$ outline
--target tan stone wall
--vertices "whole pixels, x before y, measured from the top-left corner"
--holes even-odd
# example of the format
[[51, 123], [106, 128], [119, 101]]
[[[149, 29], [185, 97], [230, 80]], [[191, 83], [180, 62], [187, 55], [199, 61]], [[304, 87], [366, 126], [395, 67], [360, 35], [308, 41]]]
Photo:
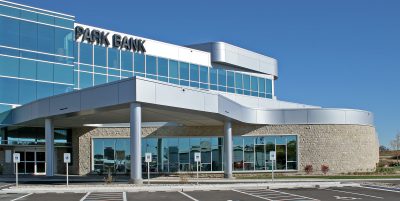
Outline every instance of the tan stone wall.
[[[299, 173], [304, 173], [304, 167], [311, 164], [314, 168], [314, 172], [318, 174], [322, 164], [329, 165], [331, 174], [342, 173], [366, 171], [373, 171], [379, 158], [379, 144], [374, 127], [355, 125], [269, 125], [265, 126], [243, 125], [233, 125], [233, 135], [265, 135], [288, 134], [297, 134], [299, 138]], [[91, 142], [93, 137], [129, 137], [129, 128], [80, 128], [78, 129], [73, 129], [73, 140], [72, 138], [74, 163], [71, 169], [72, 173], [84, 175], [90, 173], [91, 165]], [[210, 127], [176, 127], [142, 128], [142, 137], [192, 136], [223, 136], [223, 127], [214, 126]]]

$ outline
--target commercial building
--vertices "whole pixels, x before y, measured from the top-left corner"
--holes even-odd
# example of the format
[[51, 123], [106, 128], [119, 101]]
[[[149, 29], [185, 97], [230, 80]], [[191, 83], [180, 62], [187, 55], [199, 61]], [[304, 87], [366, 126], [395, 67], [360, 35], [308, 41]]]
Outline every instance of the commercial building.
[[181, 46], [77, 23], [73, 16], [0, 0], [0, 111], [1, 125], [0, 162], [3, 174], [13, 174], [12, 153], [21, 153], [21, 161], [18, 165], [21, 174], [45, 174], [49, 176], [64, 173], [63, 153], [72, 153], [71, 173], [80, 175], [101, 173], [110, 171], [122, 174], [130, 174], [133, 182], [140, 183], [146, 167], [143, 162], [145, 152], [152, 152], [151, 173], [182, 173], [196, 170], [194, 152], [201, 152], [200, 170], [205, 173], [222, 173], [229, 178], [235, 173], [269, 172], [273, 166], [268, 154], [275, 150], [277, 157], [275, 167], [276, 171], [287, 173], [302, 174], [306, 165], [312, 165], [317, 173], [321, 165], [329, 165], [331, 173], [343, 173], [359, 171], [373, 171], [378, 160], [378, 141], [374, 126], [372, 112], [349, 109], [330, 109], [278, 100], [275, 94], [275, 83], [278, 78], [277, 61], [273, 58], [222, 42], [212, 42], [185, 46]]

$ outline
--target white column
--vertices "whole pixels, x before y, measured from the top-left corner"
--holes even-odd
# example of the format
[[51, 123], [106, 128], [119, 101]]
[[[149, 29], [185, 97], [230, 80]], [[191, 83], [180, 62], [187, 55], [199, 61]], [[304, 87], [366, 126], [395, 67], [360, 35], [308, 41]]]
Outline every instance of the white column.
[[131, 164], [130, 183], [137, 184], [143, 184], [142, 173], [141, 148], [141, 107], [140, 103], [131, 103], [130, 106], [130, 141], [131, 147], [130, 145]]
[[232, 125], [230, 120], [226, 120], [224, 126], [224, 177], [229, 179], [233, 178], [232, 171], [232, 164], [233, 150], [232, 131]]
[[45, 119], [45, 150], [46, 170], [46, 176], [54, 176], [54, 132], [54, 128], [53, 121], [50, 119]]

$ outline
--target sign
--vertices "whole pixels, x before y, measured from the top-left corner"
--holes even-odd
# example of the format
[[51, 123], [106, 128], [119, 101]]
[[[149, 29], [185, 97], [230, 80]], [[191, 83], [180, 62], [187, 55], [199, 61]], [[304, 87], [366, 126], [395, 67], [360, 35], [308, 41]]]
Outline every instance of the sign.
[[[75, 40], [77, 40], [82, 37], [81, 41], [83, 42], [85, 41], [91, 44], [96, 44], [102, 46], [106, 46], [106, 47], [110, 46], [109, 33], [103, 32], [105, 31], [100, 31], [95, 29], [91, 30], [87, 27], [86, 29], [81, 26], [76, 26], [75, 29]], [[112, 47], [114, 48], [123, 49], [127, 51], [140, 52], [144, 53], [146, 50], [144, 46], [145, 40], [132, 38], [132, 37], [122, 36], [118, 34], [114, 34], [113, 36], [112, 34]]]
[[13, 155], [13, 159], [14, 163], [20, 163], [20, 153], [14, 153]]
[[271, 160], [275, 161], [276, 159], [276, 152], [274, 151], [270, 151], [270, 160]]
[[150, 153], [145, 153], [145, 162], [149, 162], [148, 163], [152, 162], [152, 154]]
[[201, 153], [200, 152], [196, 152], [195, 154], [194, 152], [194, 161], [197, 162], [201, 162]]
[[70, 153], [64, 153], [64, 163], [70, 163], [71, 161], [71, 157]]

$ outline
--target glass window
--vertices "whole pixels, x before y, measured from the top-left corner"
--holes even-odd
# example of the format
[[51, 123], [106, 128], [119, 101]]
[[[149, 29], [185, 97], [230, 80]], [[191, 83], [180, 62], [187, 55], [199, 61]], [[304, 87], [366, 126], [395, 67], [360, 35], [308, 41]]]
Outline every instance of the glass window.
[[244, 94], [246, 95], [250, 95], [250, 76], [245, 74], [243, 74], [243, 82]]
[[210, 89], [214, 90], [218, 90], [217, 86], [218, 84], [218, 80], [217, 71], [218, 73], [217, 69], [213, 68], [208, 69], [210, 70]]
[[61, 84], [54, 84], [53, 87], [53, 91], [54, 95], [56, 95], [72, 91], [72, 86], [65, 85]]
[[112, 82], [120, 80], [120, 77], [114, 76], [108, 76], [108, 82]]
[[45, 25], [38, 24], [38, 51], [43, 52], [50, 53], [54, 53], [54, 49], [55, 43], [54, 44], [55, 39], [54, 32], [54, 27], [49, 26]]
[[93, 60], [93, 52], [92, 54], [93, 49], [93, 45], [84, 43], [80, 43], [80, 63], [91, 64], [92, 64]]
[[265, 97], [265, 78], [259, 78], [259, 97]]
[[157, 63], [156, 57], [152, 56], [146, 55], [146, 77], [153, 79], [157, 79], [156, 74], [157, 76], [157, 65], [156, 61]]
[[168, 60], [163, 58], [158, 58], [158, 80], [165, 81], [163, 82], [168, 82]]
[[108, 67], [113, 68], [120, 69], [120, 51], [116, 49], [112, 48], [108, 48]]
[[189, 86], [189, 82], [185, 80], [189, 80], [189, 65], [188, 63], [180, 62], [179, 66], [180, 68], [179, 73], [180, 71], [180, 85]]
[[133, 71], [133, 53], [128, 51], [121, 51], [121, 67], [123, 70], [132, 71]]
[[49, 81], [53, 81], [53, 64], [41, 62], [37, 62], [37, 79], [40, 80]]
[[272, 80], [268, 79], [266, 79], [266, 94], [272, 94]]
[[32, 81], [24, 80], [19, 80], [19, 103], [21, 104], [25, 104], [32, 101], [36, 99], [36, 82]]
[[59, 28], [55, 28], [55, 54], [67, 56], [73, 56], [73, 31]]
[[290, 161], [297, 161], [297, 141], [296, 136], [288, 136], [287, 139], [287, 160]]
[[[103, 47], [95, 45], [94, 46], [94, 65], [106, 67], [107, 65], [107, 55], [106, 53], [107, 49]], [[91, 58], [87, 59], [85, 60], [91, 60], [89, 59]], [[88, 54], [87, 52], [86, 54]], [[82, 64], [82, 61], [81, 62]]]
[[256, 170], [265, 170], [265, 145], [261, 144], [263, 145], [255, 145], [255, 164], [254, 166]]
[[18, 77], [19, 71], [19, 59], [8, 57], [0, 56], [0, 75], [9, 76], [11, 76]]
[[20, 17], [24, 19], [32, 20], [33, 21], [37, 21], [37, 14], [29, 11], [21, 10], [20, 11]]
[[43, 22], [41, 23], [49, 24], [53, 25], [54, 23], [54, 17], [48, 16], [49, 15], [38, 14], [38, 22]]
[[258, 78], [253, 76], [251, 76], [251, 95], [254, 96], [258, 96]]
[[73, 84], [73, 69], [71, 66], [67, 66], [58, 64], [54, 64], [54, 81], [57, 82], [64, 83]]
[[93, 86], [93, 75], [90, 73], [80, 72], [80, 88], [85, 88]]
[[237, 73], [236, 71], [235, 76], [236, 83], [235, 81], [235, 83], [236, 93], [241, 94], [243, 94], [243, 84], [242, 75], [241, 73]]
[[94, 72], [97, 73], [107, 74], [107, 68], [105, 67], [94, 67]]
[[[5, 103], [18, 103], [18, 91], [19, 87], [18, 86], [18, 81], [17, 79], [5, 78], [0, 77], [0, 90], [2, 93], [0, 93], [0, 102]], [[3, 93], [3, 92], [7, 91], [7, 93]]]
[[36, 79], [36, 63], [38, 62], [30, 60], [20, 59], [20, 70], [19, 77], [30, 79]]
[[252, 137], [244, 137], [244, 162], [254, 163], [254, 138]]
[[37, 95], [36, 93], [37, 99], [39, 99], [51, 96], [53, 95], [53, 84], [49, 83], [37, 82]]
[[209, 68], [204, 66], [200, 66], [200, 88], [207, 89], [209, 88], [208, 71]]
[[169, 60], [169, 81], [170, 83], [179, 84], [179, 77], [178, 62], [173, 60]]
[[137, 74], [140, 75], [144, 76], [145, 70], [145, 56], [143, 54], [135, 53], [134, 54], [134, 68], [135, 74], [138, 73], [144, 73], [142, 74]]
[[195, 87], [199, 87], [199, 67], [198, 65], [190, 64], [190, 86]]
[[107, 83], [107, 77], [106, 75], [94, 74], [94, 85], [97, 85]]
[[110, 69], [108, 69], [108, 74], [111, 75], [120, 76], [120, 70]]
[[227, 87], [228, 85], [227, 91], [232, 93], [236, 93], [235, 92], [234, 86], [235, 88], [234, 72], [230, 71], [227, 71]]
[[37, 50], [37, 46], [38, 32], [37, 27], [38, 27], [36, 23], [33, 23], [24, 21], [20, 21], [20, 48], [24, 49], [33, 50]]
[[63, 19], [55, 17], [54, 20], [54, 24], [60, 26], [69, 28], [73, 28], [74, 24], [74, 21], [70, 20]]
[[[6, 46], [17, 47], [18, 49], [19, 45], [19, 20], [12, 19], [0, 16], [0, 44]], [[0, 7], [0, 8], [4, 8], [5, 7]]]
[[16, 17], [20, 17], [20, 10], [18, 9], [13, 8], [4, 6], [0, 6], [0, 13], [3, 14]]
[[218, 86], [219, 84], [218, 89], [220, 91], [224, 91], [225, 93], [226, 89], [226, 70], [222, 69], [218, 69]]
[[241, 137], [234, 137], [233, 140], [233, 169], [236, 170], [243, 170], [244, 161], [243, 160], [243, 138]]

